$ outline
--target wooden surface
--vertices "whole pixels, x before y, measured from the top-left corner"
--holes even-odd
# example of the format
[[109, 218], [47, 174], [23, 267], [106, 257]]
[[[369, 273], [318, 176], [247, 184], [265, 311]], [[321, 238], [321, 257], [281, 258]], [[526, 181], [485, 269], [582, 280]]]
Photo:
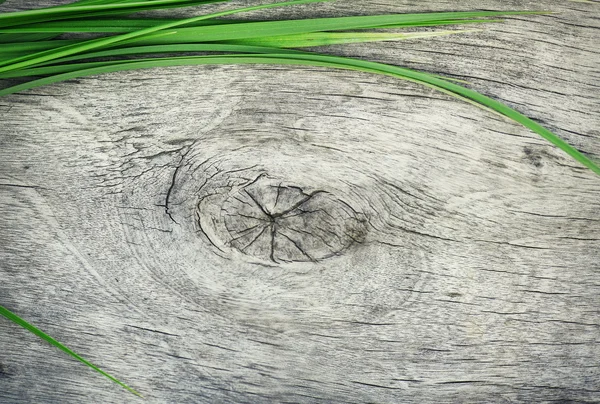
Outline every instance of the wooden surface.
[[[0, 99], [0, 302], [144, 394], [148, 403], [309, 403], [600, 402], [600, 179], [534, 134], [510, 121], [417, 85], [372, 75], [315, 68], [227, 66], [169, 68], [110, 74], [53, 85]], [[417, 11], [531, 8], [561, 12], [553, 15], [510, 18], [479, 32], [429, 40], [331, 47], [328, 52], [403, 65], [468, 80], [475, 89], [503, 101], [547, 126], [589, 155], [600, 159], [600, 5], [565, 1], [428, 1], [381, 0], [340, 2], [259, 14], [273, 18]], [[141, 401], [13, 324], [0, 319], [0, 403], [120, 403]], [[32, 7], [32, 3], [8, 0], [0, 11]]]

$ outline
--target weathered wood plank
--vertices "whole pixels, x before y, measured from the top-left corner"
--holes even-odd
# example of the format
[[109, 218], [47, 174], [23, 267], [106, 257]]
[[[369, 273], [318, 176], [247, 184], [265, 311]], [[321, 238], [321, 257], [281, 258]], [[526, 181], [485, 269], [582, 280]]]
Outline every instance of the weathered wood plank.
[[[158, 403], [239, 402], [600, 402], [600, 321], [600, 180], [532, 133], [501, 118], [419, 86], [373, 75], [313, 68], [225, 67], [168, 68], [110, 74], [63, 83], [0, 99], [0, 303], [18, 313]], [[332, 52], [414, 67], [469, 80], [474, 88], [502, 100], [538, 120], [590, 155], [600, 157], [598, 4], [541, 1], [534, 8], [561, 11], [554, 15], [511, 18], [477, 33], [422, 41], [334, 47]], [[0, 402], [121, 403], [135, 398], [4, 320], [0, 325]], [[520, 1], [453, 2], [437, 0], [424, 4], [409, 1], [343, 2], [263, 14], [276, 17], [467, 9], [512, 9], [532, 6]], [[8, 0], [0, 10], [30, 6]]]

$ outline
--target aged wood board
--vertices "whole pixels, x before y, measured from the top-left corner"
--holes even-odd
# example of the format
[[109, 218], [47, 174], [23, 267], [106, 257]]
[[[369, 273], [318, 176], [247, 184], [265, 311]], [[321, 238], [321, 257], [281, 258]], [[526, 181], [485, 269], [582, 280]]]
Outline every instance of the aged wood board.
[[[7, 307], [144, 394], [147, 403], [321, 403], [600, 402], [600, 178], [533, 133], [501, 117], [423, 87], [386, 77], [318, 68], [225, 66], [168, 68], [108, 74], [43, 87], [0, 99], [0, 305]], [[275, 18], [428, 11], [535, 9], [557, 11], [552, 15], [510, 17], [504, 23], [484, 25], [483, 31], [434, 39], [332, 47], [322, 51], [412, 67], [468, 81], [475, 89], [504, 102], [547, 126], [589, 156], [600, 159], [600, 5], [596, 2], [552, 1], [465, 1], [351, 0], [248, 15]], [[143, 402], [14, 324], [0, 318], [0, 403], [110, 403]], [[38, 7], [51, 2], [6, 1], [0, 11]]]

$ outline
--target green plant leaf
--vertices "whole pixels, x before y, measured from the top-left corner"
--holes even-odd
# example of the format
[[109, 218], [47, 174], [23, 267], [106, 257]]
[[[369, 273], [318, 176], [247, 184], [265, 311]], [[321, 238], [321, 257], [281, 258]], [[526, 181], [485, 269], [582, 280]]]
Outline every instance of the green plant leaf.
[[0, 305], [0, 314], [9, 320], [20, 326], [64, 352], [81, 362], [95, 371], [136, 395], [142, 398], [142, 395], [133, 389], [99, 368], [76, 353], [39, 329]]
[[[174, 23], [181, 20], [173, 19], [96, 19], [94, 20], [84, 19], [82, 20], [73, 20], [49, 22], [21, 25], [3, 28], [0, 28], [0, 33], [22, 34], [27, 33], [54, 33], [58, 34], [67, 33], [126, 33], [163, 24]], [[223, 25], [239, 23], [243, 22], [246, 23], [250, 22], [246, 20], [224, 19], [207, 19], [188, 24], [189, 27], [193, 27], [213, 25]]]
[[230, 43], [251, 45], [282, 48], [297, 48], [321, 46], [339, 44], [385, 41], [393, 41], [428, 38], [469, 32], [473, 32], [476, 30], [455, 30], [453, 31], [423, 32], [400, 33], [346, 32], [339, 33], [335, 32], [315, 32], [302, 34], [255, 38], [230, 41], [224, 43]]
[[[48, 22], [22, 25], [0, 28], [0, 33], [22, 34], [29, 33], [126, 33], [163, 24], [174, 23], [181, 20], [167, 19], [101, 19], [89, 20], [84, 20]], [[417, 20], [403, 22], [404, 18], [398, 18], [399, 22], [392, 24], [386, 24], [378, 21], [379, 17], [390, 17], [386, 15], [368, 17], [374, 20], [372, 25], [364, 25], [364, 17], [336, 17], [326, 19], [344, 19], [344, 24], [332, 29], [322, 29], [318, 31], [346, 30], [351, 29], [394, 28], [423, 27], [463, 24], [474, 24], [500, 22], [504, 20], [490, 19], [451, 19], [443, 20], [421, 18]], [[223, 26], [222, 29], [228, 24], [243, 24], [272, 23], [273, 21], [254, 21], [230, 19], [208, 19], [186, 24], [179, 27], [186, 28], [205, 26]], [[197, 32], [200, 40], [203, 31]], [[277, 23], [285, 23], [285, 20], [278, 20]], [[406, 16], [406, 14], [395, 14], [395, 16]], [[307, 20], [287, 20], [288, 21], [309, 21]], [[324, 19], [311, 19], [315, 21]]]
[[159, 9], [182, 7], [186, 7], [196, 5], [203, 5], [220, 2], [231, 1], [229, 0], [153, 0], [151, 1], [123, 2], [116, 3], [112, 2], [103, 4], [83, 5], [78, 4], [15, 12], [0, 14], [0, 27], [5, 27], [45, 21], [51, 21], [74, 18], [96, 17], [106, 15], [114, 15], [117, 13], [131, 13]]
[[36, 33], [26, 34], [20, 33], [18, 34], [0, 34], [0, 44], [3, 44], [1, 49], [0, 47], [0, 53], [4, 48], [4, 44], [8, 44], [20, 41], [25, 42], [43, 41], [49, 39], [56, 37], [56, 34], [50, 33]]

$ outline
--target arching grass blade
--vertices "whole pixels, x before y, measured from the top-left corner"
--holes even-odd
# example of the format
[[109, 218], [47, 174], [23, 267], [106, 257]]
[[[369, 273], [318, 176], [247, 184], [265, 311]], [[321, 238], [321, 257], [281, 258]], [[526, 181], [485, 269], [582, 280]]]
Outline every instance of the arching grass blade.
[[95, 67], [57, 75], [32, 81], [5, 89], [0, 91], [0, 96], [14, 93], [28, 89], [79, 77], [111, 72], [158, 67], [191, 65], [260, 64], [319, 66], [380, 74], [394, 77], [421, 84], [469, 102], [476, 106], [495, 111], [530, 129], [559, 148], [596, 174], [600, 175], [600, 167], [562, 139], [547, 129], [513, 109], [501, 103], [475, 91], [435, 76], [405, 68], [348, 58], [315, 54], [268, 54], [264, 55], [238, 55], [159, 58], [133, 61]]

